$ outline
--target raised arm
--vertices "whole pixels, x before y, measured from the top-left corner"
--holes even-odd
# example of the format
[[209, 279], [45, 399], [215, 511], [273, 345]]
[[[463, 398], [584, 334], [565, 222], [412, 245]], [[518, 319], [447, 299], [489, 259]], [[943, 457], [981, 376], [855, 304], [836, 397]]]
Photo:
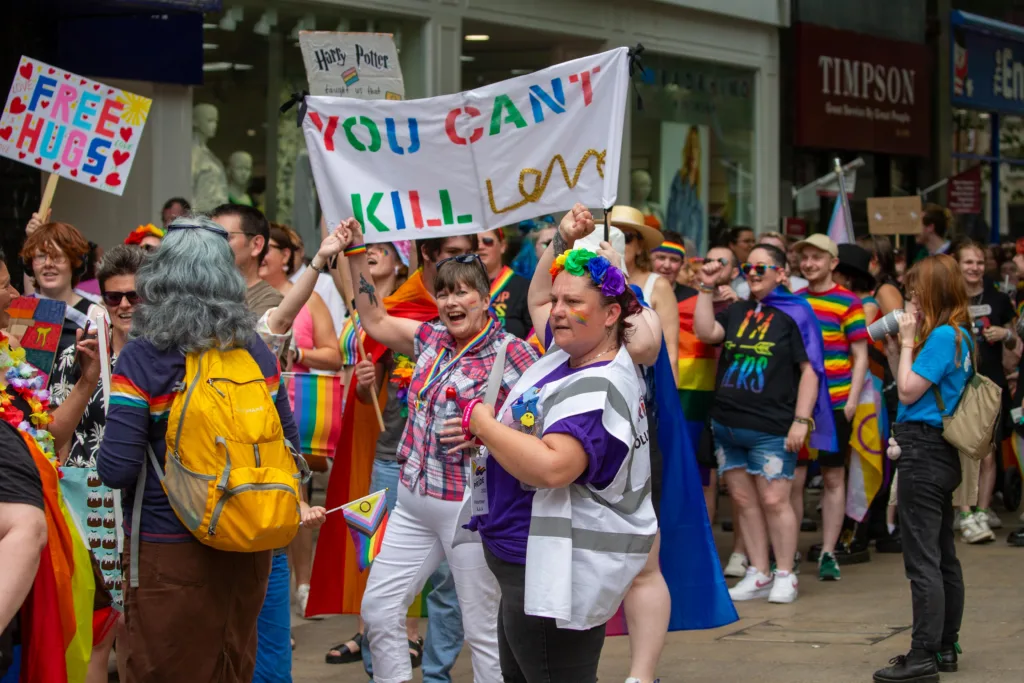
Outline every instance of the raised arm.
[[336, 230], [323, 240], [317, 253], [310, 262], [310, 266], [306, 268], [282, 301], [268, 316], [267, 323], [270, 330], [273, 334], [284, 334], [288, 332], [302, 307], [306, 304], [313, 292], [321, 273], [326, 272], [332, 259], [340, 253], [343, 246]]
[[[652, 307], [642, 307], [640, 312], [628, 318], [627, 322], [631, 324], [631, 333], [628, 337], [626, 347], [634, 363], [647, 366], [652, 366], [656, 363], [661, 347], [663, 336], [662, 323], [657, 312]], [[607, 242], [601, 242], [597, 253], [606, 258], [614, 266], [621, 269], [621, 255]], [[674, 344], [678, 346], [678, 335]], [[678, 307], [675, 313], [678, 317]]]
[[725, 330], [715, 318], [713, 299], [717, 277], [723, 266], [717, 261], [704, 264], [698, 273], [698, 286], [699, 292], [694, 312], [694, 333], [702, 343], [715, 345], [721, 343], [725, 337]]
[[300, 362], [309, 368], [334, 372], [341, 370], [342, 366], [342, 359], [338, 344], [338, 339], [329, 310], [321, 297], [314, 292], [310, 297], [307, 305], [313, 322], [313, 333], [314, 349], [300, 349]]
[[[49, 430], [53, 437], [55, 450], [59, 452], [72, 440], [75, 430], [96, 390], [100, 376], [100, 364], [98, 350], [98, 343], [95, 338], [83, 339], [83, 331], [79, 329], [76, 333], [77, 360], [81, 369], [81, 374], [68, 396], [52, 412], [53, 420], [49, 426]], [[63, 451], [66, 459], [67, 451]]]
[[367, 334], [380, 343], [396, 352], [411, 357], [415, 355], [414, 342], [420, 322], [388, 315], [374, 285], [368, 266], [364, 247], [361, 251], [356, 248], [363, 246], [362, 229], [358, 221], [353, 218], [349, 218], [341, 224], [335, 232], [339, 236], [350, 265], [352, 284], [360, 324]]
[[575, 242], [594, 231], [593, 215], [581, 203], [577, 203], [563, 218], [552, 241], [539, 260], [532, 279], [528, 295], [529, 310], [534, 329], [542, 342], [550, 315], [552, 282], [549, 271], [556, 257], [565, 251], [572, 249]]

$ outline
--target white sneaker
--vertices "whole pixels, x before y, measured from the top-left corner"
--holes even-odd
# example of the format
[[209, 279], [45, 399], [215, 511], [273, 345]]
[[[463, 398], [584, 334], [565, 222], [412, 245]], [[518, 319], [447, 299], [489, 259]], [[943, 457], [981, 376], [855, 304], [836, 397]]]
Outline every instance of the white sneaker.
[[749, 567], [744, 578], [733, 587], [729, 589], [730, 598], [735, 602], [752, 600], [756, 599], [767, 598], [771, 592], [774, 582], [774, 578], [761, 573], [756, 567]]
[[767, 600], [771, 603], [786, 604], [794, 602], [798, 595], [798, 579], [795, 573], [790, 572], [788, 573], [776, 573], [774, 583]]
[[298, 616], [305, 619], [305, 614], [309, 597], [310, 587], [308, 584], [301, 584], [296, 587], [295, 596], [295, 611]]
[[732, 553], [724, 571], [725, 577], [742, 578], [746, 576], [749, 563], [747, 557], [741, 553]]
[[985, 526], [983, 526], [974, 515], [961, 516], [960, 532], [964, 541], [969, 544], [976, 544], [993, 541], [995, 537], [993, 532]]
[[994, 530], [1001, 529], [1003, 526], [1001, 518], [990, 508], [982, 512], [981, 510], [974, 514], [983, 514], [985, 517], [986, 523], [989, 529]]

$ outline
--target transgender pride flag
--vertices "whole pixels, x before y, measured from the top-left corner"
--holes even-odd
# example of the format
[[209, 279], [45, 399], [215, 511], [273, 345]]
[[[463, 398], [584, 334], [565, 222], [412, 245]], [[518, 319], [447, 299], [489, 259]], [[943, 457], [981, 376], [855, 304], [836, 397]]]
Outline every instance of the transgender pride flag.
[[832, 214], [829, 222], [828, 235], [836, 244], [852, 243], [850, 226], [847, 225], [846, 217], [846, 213], [843, 209], [843, 203], [841, 195], [836, 197]]

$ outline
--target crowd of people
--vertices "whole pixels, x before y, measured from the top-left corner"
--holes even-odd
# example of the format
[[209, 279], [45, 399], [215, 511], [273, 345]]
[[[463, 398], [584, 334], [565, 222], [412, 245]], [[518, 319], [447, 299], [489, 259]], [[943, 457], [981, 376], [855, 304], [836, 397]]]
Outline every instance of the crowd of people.
[[[122, 681], [291, 681], [291, 612], [308, 613], [315, 532], [329, 517], [314, 504], [296, 421], [290, 375], [339, 374], [349, 390], [343, 406], [359, 434], [339, 440], [334, 463], [361, 457], [370, 476], [365, 494], [383, 490], [390, 518], [361, 595], [358, 632], [326, 653], [327, 664], [361, 663], [372, 681], [408, 681], [419, 666], [425, 681], [444, 681], [466, 643], [477, 681], [595, 681], [609, 623], [622, 608], [631, 642], [629, 683], [654, 683], [673, 608], [688, 603], [659, 565], [661, 501], [680, 492], [663, 489], [663, 473], [682, 460], [698, 468], [709, 524], [716, 522], [721, 491], [730, 497], [733, 546], [720, 572], [740, 580], [727, 590], [730, 600], [791, 603], [799, 597], [799, 531], [818, 528], [804, 513], [805, 488], [821, 488], [820, 542], [809, 549], [820, 581], [834, 581], [869, 552], [902, 552], [913, 596], [912, 650], [875, 674], [875, 681], [923, 681], [956, 668], [965, 597], [954, 532], [970, 545], [992, 541], [1001, 522], [992, 509], [999, 478], [1008, 476], [1001, 452], [1015, 429], [1022, 347], [1014, 298], [1024, 257], [966, 240], [950, 243], [950, 214], [929, 204], [913, 260], [882, 236], [840, 245], [823, 233], [797, 238], [734, 226], [701, 255], [678, 234], [652, 227], [638, 208], [611, 208], [605, 237], [586, 206], [519, 225], [523, 248], [508, 254], [514, 230], [367, 245], [355, 218], [322, 230], [322, 244], [312, 246], [253, 207], [228, 204], [200, 216], [179, 197], [165, 203], [161, 226], [145, 223], [104, 253], [69, 223], [34, 214], [19, 255], [26, 279], [15, 284], [0, 253], [0, 589], [0, 678], [105, 681], [112, 656]], [[989, 454], [978, 462], [959, 453], [942, 435], [975, 371], [1002, 389], [1002, 409]], [[6, 310], [20, 294], [61, 304], [64, 316], [50, 368], [31, 366]], [[857, 411], [875, 392], [883, 479], [855, 519], [847, 502]], [[666, 395], [686, 425], [682, 442], [659, 443]], [[428, 584], [426, 635], [407, 613]], [[59, 483], [71, 469], [84, 471], [90, 487], [79, 492]], [[869, 325], [892, 314], [899, 332], [869, 335]], [[380, 430], [371, 425], [373, 403], [380, 402]], [[1024, 532], [1014, 531], [1008, 541], [1024, 547]]]

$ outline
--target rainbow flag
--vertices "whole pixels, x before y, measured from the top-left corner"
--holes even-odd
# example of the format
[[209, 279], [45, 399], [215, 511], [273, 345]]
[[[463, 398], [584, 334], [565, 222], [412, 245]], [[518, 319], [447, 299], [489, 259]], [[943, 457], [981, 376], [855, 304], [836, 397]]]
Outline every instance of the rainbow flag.
[[342, 506], [342, 512], [356, 549], [358, 563], [360, 571], [366, 571], [381, 549], [388, 518], [386, 499], [386, 489], [371, 494]]
[[295, 373], [290, 375], [294, 395], [293, 404], [294, 417], [298, 428], [302, 453], [308, 455], [323, 457], [333, 457], [341, 434], [342, 383], [340, 376], [308, 373]]
[[693, 316], [697, 298], [695, 289], [693, 294], [678, 303], [680, 329], [679, 333], [678, 370], [678, 391], [690, 443], [694, 445], [699, 444], [701, 435], [707, 420], [715, 388], [718, 355], [716, 347], [704, 344], [697, 339], [693, 331]]
[[342, 75], [345, 85], [350, 86], [357, 82], [359, 80], [357, 71], [355, 67], [351, 67], [351, 68], [343, 72]]

